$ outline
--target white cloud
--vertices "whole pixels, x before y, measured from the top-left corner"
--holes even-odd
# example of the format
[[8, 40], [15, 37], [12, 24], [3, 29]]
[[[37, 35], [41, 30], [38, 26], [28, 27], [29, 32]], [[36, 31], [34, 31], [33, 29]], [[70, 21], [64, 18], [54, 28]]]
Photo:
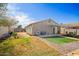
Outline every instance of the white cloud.
[[35, 19], [29, 17], [28, 15], [21, 13], [23, 14], [20, 14], [14, 17], [19, 21], [20, 25], [21, 23], [24, 27], [25, 26], [36, 21], [32, 21]]
[[31, 23], [35, 22], [33, 18], [29, 17], [29, 15], [22, 11], [18, 11], [21, 9], [15, 5], [9, 4], [8, 6], [9, 12], [8, 10], [8, 15], [14, 18], [19, 21], [19, 24], [23, 25], [23, 27]]

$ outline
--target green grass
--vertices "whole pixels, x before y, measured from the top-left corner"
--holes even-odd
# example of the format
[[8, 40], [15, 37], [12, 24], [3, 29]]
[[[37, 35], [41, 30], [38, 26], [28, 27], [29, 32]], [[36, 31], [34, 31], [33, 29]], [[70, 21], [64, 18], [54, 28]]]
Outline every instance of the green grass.
[[0, 44], [0, 55], [12, 55], [12, 51], [15, 47], [15, 46], [23, 44], [21, 45], [25, 44], [28, 44], [30, 42], [30, 38], [22, 38], [16, 39], [12, 38], [14, 39], [10, 38], [6, 40], [1, 43]]
[[63, 44], [73, 42], [78, 40], [69, 39], [71, 38], [61, 37], [50, 37], [45, 39], [49, 40], [48, 41], [59, 44]]

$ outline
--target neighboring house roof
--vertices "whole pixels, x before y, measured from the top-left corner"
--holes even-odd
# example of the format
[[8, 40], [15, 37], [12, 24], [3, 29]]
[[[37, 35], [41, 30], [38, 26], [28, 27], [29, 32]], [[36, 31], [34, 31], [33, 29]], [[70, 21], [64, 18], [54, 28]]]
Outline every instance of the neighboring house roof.
[[72, 28], [78, 28], [79, 30], [79, 22], [75, 23], [65, 24], [60, 25], [63, 27]]
[[[32, 25], [37, 24], [43, 22], [50, 22], [51, 26], [52, 24], [55, 25], [59, 25], [59, 24], [55, 22], [55, 21], [50, 18], [48, 19], [47, 19], [40, 21], [33, 23], [30, 24], [25, 27], [28, 27]], [[51, 23], [52, 22], [54, 23]]]

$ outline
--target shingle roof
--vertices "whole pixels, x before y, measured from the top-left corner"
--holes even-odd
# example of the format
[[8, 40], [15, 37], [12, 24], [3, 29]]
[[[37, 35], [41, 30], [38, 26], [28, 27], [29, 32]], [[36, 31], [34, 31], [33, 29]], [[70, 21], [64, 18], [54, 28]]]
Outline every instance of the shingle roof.
[[32, 25], [35, 24], [47, 21], [52, 21], [56, 24], [59, 25], [59, 24], [55, 22], [55, 21], [50, 18], [46, 19], [36, 22], [30, 24], [25, 27], [27, 27]]
[[60, 25], [63, 27], [75, 28], [79, 28], [79, 22], [76, 22], [76, 23], [64, 24]]

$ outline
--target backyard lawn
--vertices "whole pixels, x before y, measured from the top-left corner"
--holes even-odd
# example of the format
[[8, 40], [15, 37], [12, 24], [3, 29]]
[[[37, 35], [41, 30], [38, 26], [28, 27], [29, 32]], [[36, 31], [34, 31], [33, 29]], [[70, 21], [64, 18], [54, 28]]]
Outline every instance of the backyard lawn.
[[10, 38], [6, 40], [1, 43], [0, 44], [0, 56], [3, 56], [1, 55], [6, 56], [58, 56], [63, 54], [59, 53], [56, 49], [55, 51], [55, 48], [52, 48], [45, 43], [37, 39], [32, 37], [33, 38], [27, 37], [22, 37], [24, 38], [20, 38], [16, 39]]
[[45, 39], [47, 39], [47, 40], [54, 43], [63, 44], [73, 42], [78, 41], [76, 40], [64, 37], [50, 37]]

